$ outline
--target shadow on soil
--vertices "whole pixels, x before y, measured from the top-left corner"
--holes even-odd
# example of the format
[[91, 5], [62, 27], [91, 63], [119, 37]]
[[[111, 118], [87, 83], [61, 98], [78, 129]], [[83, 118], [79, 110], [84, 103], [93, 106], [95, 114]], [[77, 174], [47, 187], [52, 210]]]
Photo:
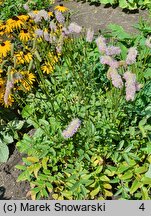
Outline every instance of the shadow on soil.
[[7, 198], [5, 197], [5, 193], [6, 189], [3, 187], [0, 187], [0, 200], [9, 200], [11, 198]]
[[[93, 6], [98, 7], [102, 5], [105, 7], [103, 8], [110, 8], [114, 9], [118, 8], [119, 4], [117, 3], [113, 5], [112, 5], [109, 3], [105, 5], [102, 4], [98, 2], [89, 2], [85, 0], [80, 0], [82, 1], [74, 1], [77, 2], [81, 2], [83, 4], [87, 2], [88, 2], [90, 6]], [[121, 11], [127, 14], [135, 14], [139, 13], [139, 9], [130, 10], [125, 8], [126, 9], [124, 9]], [[57, 2], [59, 2], [58, 0]]]

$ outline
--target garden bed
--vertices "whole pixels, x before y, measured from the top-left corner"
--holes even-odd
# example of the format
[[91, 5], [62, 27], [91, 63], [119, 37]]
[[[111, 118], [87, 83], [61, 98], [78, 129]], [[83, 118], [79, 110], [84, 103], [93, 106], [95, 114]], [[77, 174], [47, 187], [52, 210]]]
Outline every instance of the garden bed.
[[[150, 28], [145, 20], [140, 22], [138, 29], [132, 27], [138, 23], [140, 17], [149, 21], [148, 10], [142, 10], [138, 12], [126, 13], [118, 8], [90, 5], [86, 3], [71, 1], [63, 4], [71, 10], [71, 24], [63, 32], [61, 24], [65, 23], [62, 15], [55, 13], [55, 19], [51, 12], [41, 11], [38, 18], [37, 12], [30, 13], [31, 18], [20, 15], [20, 17], [14, 16], [11, 21], [14, 35], [7, 44], [1, 43], [1, 49], [6, 45], [7, 50], [1, 51], [2, 67], [1, 71], [2, 75], [1, 83], [7, 90], [1, 90], [4, 95], [4, 103], [1, 98], [0, 103], [8, 108], [12, 106], [16, 117], [9, 120], [2, 107], [1, 111], [3, 140], [8, 142], [9, 149], [5, 149], [4, 161], [9, 154], [8, 162], [0, 164], [0, 199], [44, 199], [101, 199], [150, 199], [150, 168], [150, 138], [150, 67]], [[43, 25], [37, 24], [41, 18], [44, 25], [48, 26], [48, 16], [52, 18], [48, 33], [46, 29], [42, 31]], [[31, 30], [26, 24], [24, 29], [19, 27], [25, 24], [21, 21], [30, 22]], [[78, 35], [82, 31], [82, 37], [70, 36], [73, 32]], [[92, 28], [89, 32], [85, 40], [86, 28]], [[37, 27], [35, 37], [33, 29], [35, 22]], [[29, 34], [33, 34], [35, 38], [35, 44]], [[11, 29], [6, 29], [6, 36], [10, 33]], [[98, 39], [96, 34], [104, 34], [106, 39], [101, 35]], [[95, 41], [92, 35], [93, 28], [95, 32]], [[10, 41], [16, 45], [10, 48]], [[109, 31], [107, 29], [108, 24], [112, 24]], [[50, 37], [52, 32], [58, 37]], [[9, 61], [4, 61], [8, 54]], [[56, 19], [56, 27], [52, 22]], [[141, 34], [137, 36], [139, 28]], [[64, 39], [58, 35], [63, 34]], [[133, 88], [131, 92], [127, 87]], [[77, 22], [79, 26], [72, 22]], [[19, 48], [21, 52], [17, 53]], [[25, 46], [26, 42], [29, 47]], [[25, 57], [24, 61], [21, 56]]]
[[28, 182], [17, 182], [17, 179], [19, 175], [21, 172], [17, 169], [14, 167], [18, 164], [21, 164], [22, 162], [22, 156], [15, 148], [15, 146], [11, 145], [10, 154], [10, 156], [7, 162], [5, 163], [1, 163], [0, 166], [0, 200], [24, 200], [29, 198], [28, 193], [30, 189], [30, 187]]
[[96, 32], [105, 30], [109, 24], [116, 24], [122, 26], [126, 32], [133, 34], [138, 32], [136, 28], [134, 28], [134, 24], [135, 25], [139, 22], [140, 18], [142, 18], [146, 20], [150, 19], [149, 16], [149, 12], [146, 10], [128, 11], [124, 12], [121, 8], [117, 7], [115, 8], [111, 7], [111, 5], [107, 7], [105, 5], [101, 4], [98, 5], [94, 3], [95, 4], [90, 4], [90, 2], [86, 2], [80, 1], [79, 2], [73, 1], [65, 2], [67, 1], [63, 2], [59, 2], [62, 3], [70, 9], [73, 13], [73, 15], [71, 15], [71, 21], [76, 22], [80, 25], [86, 27], [84, 28], [89, 28], [89, 27], [93, 28]]

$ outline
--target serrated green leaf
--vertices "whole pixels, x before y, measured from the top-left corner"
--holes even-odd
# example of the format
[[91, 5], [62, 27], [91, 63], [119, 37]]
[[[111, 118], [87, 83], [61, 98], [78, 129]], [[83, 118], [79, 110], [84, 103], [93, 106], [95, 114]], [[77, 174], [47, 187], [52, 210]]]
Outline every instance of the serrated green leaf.
[[98, 180], [105, 181], [109, 182], [110, 180], [106, 175], [104, 175], [98, 178], [100, 179]]
[[[148, 167], [146, 166], [142, 166], [144, 167], [139, 167], [135, 169], [135, 173], [139, 174], [144, 173], [148, 170]], [[145, 173], [145, 175], [146, 175], [146, 174]]]
[[141, 187], [143, 185], [142, 182], [139, 181], [135, 179], [130, 189], [130, 194], [133, 194], [136, 190], [137, 192], [137, 189]]
[[81, 183], [80, 182], [76, 182], [71, 188], [70, 190], [73, 192], [78, 189]]
[[17, 182], [21, 181], [25, 181], [26, 180], [30, 181], [30, 174], [28, 170], [27, 170], [23, 172], [19, 175], [19, 176], [17, 180]]
[[100, 186], [97, 187], [97, 188], [91, 191], [90, 195], [92, 199], [98, 194], [100, 190]]
[[151, 165], [150, 163], [148, 171], [145, 173], [145, 176], [149, 178], [151, 178]]
[[101, 172], [103, 168], [103, 166], [98, 166], [95, 172], [97, 174], [101, 173]]
[[129, 166], [130, 162], [130, 161], [127, 153], [123, 153], [122, 155], [125, 160]]
[[142, 183], [145, 184], [151, 184], [151, 178], [147, 177], [143, 177], [141, 180]]
[[133, 174], [133, 173], [130, 169], [129, 171], [125, 172], [123, 176], [121, 176], [121, 180], [126, 180], [132, 178]]
[[17, 165], [14, 167], [20, 170], [25, 170], [27, 168], [25, 166], [21, 165]]
[[142, 196], [142, 200], [149, 200], [150, 198], [149, 197], [147, 188], [143, 186], [141, 189]]
[[42, 165], [43, 169], [47, 170], [47, 163], [49, 159], [48, 157], [44, 157], [42, 160]]
[[62, 194], [62, 196], [66, 197], [67, 199], [71, 199], [72, 197], [72, 192], [70, 191], [63, 191]]

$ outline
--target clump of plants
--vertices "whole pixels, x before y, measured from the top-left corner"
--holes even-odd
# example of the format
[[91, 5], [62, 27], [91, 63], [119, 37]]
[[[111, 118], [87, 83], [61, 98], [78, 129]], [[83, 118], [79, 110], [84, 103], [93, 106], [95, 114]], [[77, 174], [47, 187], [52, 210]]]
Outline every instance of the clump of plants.
[[[60, 51], [61, 57], [54, 67], [54, 72], [43, 79], [43, 74], [40, 78], [43, 82], [36, 91], [28, 95], [27, 99], [23, 102], [24, 106], [22, 112], [22, 116], [29, 125], [31, 130], [23, 136], [23, 138], [17, 144], [18, 150], [28, 155], [23, 160], [24, 164], [16, 166], [23, 171], [18, 180], [29, 180], [31, 187], [31, 195], [32, 199], [40, 199], [41, 197], [57, 199], [111, 199], [115, 197], [119, 199], [150, 199], [151, 171], [151, 129], [150, 125], [151, 121], [150, 103], [151, 93], [150, 68], [151, 48], [150, 37], [144, 37], [144, 35], [132, 37], [127, 34], [119, 27], [112, 26], [112, 35], [107, 42], [106, 38], [102, 34], [94, 38], [94, 32], [90, 29], [85, 33], [81, 26], [71, 22], [63, 27], [60, 39], [61, 43], [57, 49]], [[121, 30], [120, 39], [117, 40], [116, 32]]]
[[47, 0], [42, 1], [36, 0], [18, 0], [14, 2], [13, 0], [1, 0], [0, 3], [0, 20], [6, 20], [11, 17], [16, 16], [22, 13], [25, 13], [27, 8], [31, 10], [36, 10], [47, 9], [51, 7], [54, 2], [53, 0]]
[[[7, 107], [17, 115], [12, 119], [5, 119], [1, 120], [0, 146], [18, 140], [17, 145], [18, 150], [26, 155], [23, 159], [23, 164], [16, 167], [23, 171], [17, 180], [22, 181], [26, 180], [30, 182], [31, 189], [30, 194], [32, 199], [48, 198], [53, 199], [101, 199], [150, 199], [151, 171], [151, 82], [151, 38], [147, 29], [137, 36], [129, 36], [120, 26], [110, 25], [111, 33], [96, 36], [91, 28], [86, 30], [74, 22], [70, 23], [68, 17], [67, 8], [62, 5], [56, 6], [54, 11], [45, 10], [31, 11], [28, 4], [24, 7], [27, 11], [26, 15], [15, 16], [0, 24], [0, 102], [3, 107], [0, 111], [2, 116]], [[0, 150], [5, 156], [3, 161], [8, 159], [8, 149], [4, 146]], [[144, 29], [142, 24], [139, 28]], [[18, 131], [24, 127], [22, 131]]]
[[[14, 17], [0, 23], [0, 102], [1, 108], [0, 112], [1, 120], [0, 125], [1, 129], [0, 136], [0, 153], [1, 157], [0, 161], [3, 162], [7, 161], [9, 153], [7, 144], [12, 143], [19, 138], [17, 131], [21, 129], [24, 125], [22, 120], [17, 112], [21, 107], [22, 102], [31, 91], [36, 91], [38, 85], [42, 85], [43, 81], [47, 76], [48, 74], [53, 73], [55, 64], [59, 61], [60, 55], [59, 49], [60, 43], [60, 35], [62, 31], [62, 22], [64, 22], [67, 14], [64, 16], [59, 10], [67, 11], [68, 9], [63, 6], [59, 6], [53, 11], [40, 10], [32, 11], [28, 9], [25, 15], [12, 16]], [[10, 117], [14, 115], [14, 119]]]
[[150, 0], [88, 0], [88, 2], [98, 3], [107, 5], [108, 4], [112, 5], [113, 6], [117, 5], [121, 8], [123, 9], [134, 10], [141, 8], [142, 9], [146, 8], [151, 9], [151, 4]]

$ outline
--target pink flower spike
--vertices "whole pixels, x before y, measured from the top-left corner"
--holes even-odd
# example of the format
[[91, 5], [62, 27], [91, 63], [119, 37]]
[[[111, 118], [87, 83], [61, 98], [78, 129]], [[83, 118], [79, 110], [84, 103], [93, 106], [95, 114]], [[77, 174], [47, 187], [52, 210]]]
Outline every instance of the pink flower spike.
[[128, 101], [132, 100], [130, 101], [134, 101], [136, 91], [139, 91], [141, 87], [141, 84], [137, 83], [136, 80], [136, 75], [132, 73], [129, 71], [128, 71], [124, 73], [123, 77], [126, 81], [126, 85], [125, 83], [126, 89], [126, 100]]
[[70, 25], [68, 27], [69, 32], [72, 33], [77, 33], [77, 34], [81, 32], [82, 28], [82, 27], [78, 25], [79, 24], [72, 22], [74, 23], [70, 23]]
[[92, 42], [94, 34], [94, 31], [89, 28], [87, 31], [86, 38], [87, 43], [88, 42]]
[[105, 53], [106, 49], [107, 45], [106, 47], [106, 40], [105, 39], [102, 35], [100, 36], [96, 39], [96, 43], [100, 53], [106, 54]]
[[121, 49], [118, 47], [112, 46], [108, 46], [106, 49], [106, 55], [112, 56], [113, 55], [119, 55], [121, 53]]
[[138, 53], [137, 49], [135, 47], [131, 47], [128, 51], [128, 53], [126, 58], [126, 62], [129, 66], [130, 65], [136, 62], [137, 53]]
[[67, 129], [65, 129], [62, 133], [63, 137], [66, 138], [71, 138], [77, 131], [81, 124], [81, 121], [77, 118], [75, 118], [75, 120], [74, 118], [68, 126]]
[[105, 64], [108, 65], [113, 68], [118, 68], [119, 66], [119, 62], [113, 59], [112, 57], [105, 55], [106, 56], [101, 56], [100, 59], [101, 64]]
[[107, 78], [110, 79], [111, 79], [113, 86], [115, 86], [117, 88], [121, 89], [123, 86], [123, 82], [121, 77], [118, 73], [118, 71], [114, 68], [112, 68], [110, 67], [107, 73]]

